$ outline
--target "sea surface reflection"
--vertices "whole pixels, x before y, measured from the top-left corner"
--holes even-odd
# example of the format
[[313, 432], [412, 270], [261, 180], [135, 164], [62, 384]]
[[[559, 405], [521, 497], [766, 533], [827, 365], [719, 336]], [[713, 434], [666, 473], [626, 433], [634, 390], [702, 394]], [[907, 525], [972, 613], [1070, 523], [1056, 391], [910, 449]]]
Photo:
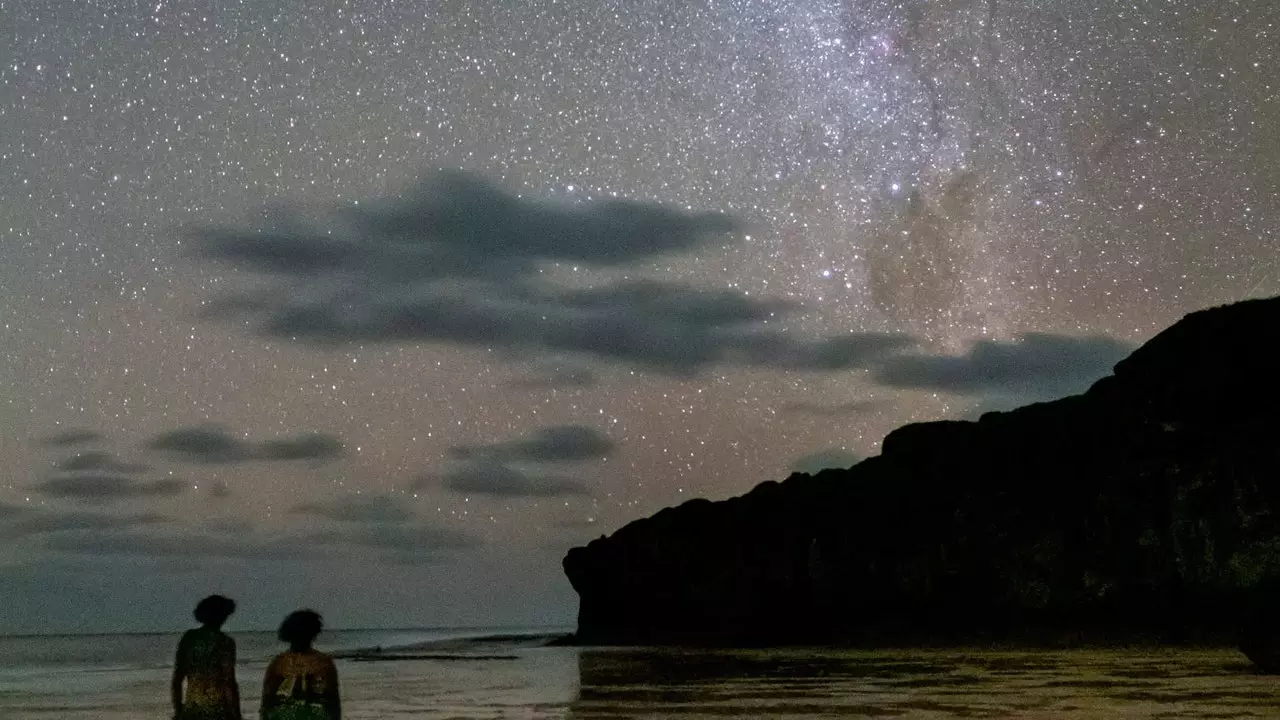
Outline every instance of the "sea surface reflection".
[[[1254, 673], [1241, 654], [1231, 650], [996, 652], [981, 650], [900, 651], [788, 650], [701, 651], [646, 648], [582, 648], [545, 646], [545, 639], [476, 632], [474, 637], [442, 637], [438, 631], [353, 631], [328, 633], [329, 650], [384, 647], [401, 656], [370, 661], [339, 660], [346, 720], [513, 719], [525, 720], [654, 718], [841, 718], [1080, 720], [1211, 718], [1280, 718], [1280, 681]], [[167, 720], [167, 683], [175, 634], [141, 636], [90, 636], [51, 638], [0, 638], [0, 719], [15, 720]], [[271, 633], [241, 633], [239, 673], [245, 717], [255, 717], [263, 669], [278, 645]]]
[[1280, 717], [1280, 688], [1275, 679], [1255, 674], [1239, 655], [1230, 651], [1157, 651], [987, 652], [983, 651], [869, 652], [790, 650], [708, 652], [640, 649], [583, 650], [579, 653], [579, 692], [568, 713], [573, 718], [739, 717], [984, 718], [1066, 719], [1071, 718], [1243, 718]]

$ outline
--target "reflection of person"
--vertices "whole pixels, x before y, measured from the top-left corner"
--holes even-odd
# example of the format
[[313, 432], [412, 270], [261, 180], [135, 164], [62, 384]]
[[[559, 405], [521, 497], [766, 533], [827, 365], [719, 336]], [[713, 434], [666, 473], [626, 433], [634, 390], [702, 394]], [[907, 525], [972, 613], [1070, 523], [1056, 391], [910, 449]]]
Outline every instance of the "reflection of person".
[[176, 655], [171, 683], [171, 696], [175, 719], [180, 720], [241, 720], [240, 698], [235, 675], [236, 650], [234, 640], [221, 631], [222, 626], [235, 609], [234, 600], [218, 595], [212, 595], [200, 601], [193, 612], [201, 627], [187, 631], [180, 640]]
[[299, 610], [286, 617], [279, 629], [278, 638], [291, 646], [289, 650], [276, 656], [266, 670], [262, 695], [261, 720], [341, 720], [341, 711], [337, 669], [330, 656], [313, 649], [312, 643], [323, 627], [322, 617], [313, 610]]

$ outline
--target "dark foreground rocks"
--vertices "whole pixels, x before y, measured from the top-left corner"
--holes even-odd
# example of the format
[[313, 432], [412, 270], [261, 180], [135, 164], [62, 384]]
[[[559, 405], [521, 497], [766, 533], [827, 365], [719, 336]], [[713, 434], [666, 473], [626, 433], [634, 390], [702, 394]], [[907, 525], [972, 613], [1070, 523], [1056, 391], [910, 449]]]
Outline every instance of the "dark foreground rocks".
[[975, 422], [936, 422], [904, 426], [884, 438], [882, 453], [851, 468], [763, 483], [745, 495], [721, 502], [694, 500], [632, 524], [570, 552], [563, 566], [580, 599], [578, 643], [714, 645], [830, 644], [867, 646], [990, 643], [1037, 645], [1239, 642], [1260, 667], [1280, 670], [1280, 583], [1280, 333], [1280, 299], [1250, 301], [1194, 313], [1149, 341], [1084, 394], [986, 416]]

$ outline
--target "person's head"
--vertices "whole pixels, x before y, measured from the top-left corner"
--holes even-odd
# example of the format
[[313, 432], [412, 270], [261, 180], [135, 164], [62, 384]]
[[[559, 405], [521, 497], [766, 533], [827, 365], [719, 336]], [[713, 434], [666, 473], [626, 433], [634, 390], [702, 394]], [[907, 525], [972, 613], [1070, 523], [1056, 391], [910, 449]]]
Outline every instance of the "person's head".
[[323, 627], [323, 622], [319, 613], [309, 609], [302, 609], [289, 614], [282, 623], [278, 632], [278, 638], [294, 648], [309, 648], [314, 640], [320, 633]]
[[230, 616], [234, 613], [236, 606], [232, 599], [219, 595], [212, 595], [205, 598], [198, 603], [193, 613], [196, 620], [203, 625], [220, 628]]

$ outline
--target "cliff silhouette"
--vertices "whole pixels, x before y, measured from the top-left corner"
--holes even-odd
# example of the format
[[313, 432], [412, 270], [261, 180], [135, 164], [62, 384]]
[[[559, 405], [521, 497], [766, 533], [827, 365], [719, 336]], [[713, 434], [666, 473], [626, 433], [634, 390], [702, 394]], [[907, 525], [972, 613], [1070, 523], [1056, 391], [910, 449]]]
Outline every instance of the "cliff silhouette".
[[885, 437], [881, 454], [849, 468], [765, 482], [744, 495], [720, 502], [691, 499], [570, 551], [562, 564], [580, 599], [577, 641], [586, 644], [769, 645], [835, 644], [856, 646], [982, 644], [1066, 645], [1147, 643], [1216, 644], [1243, 641], [1256, 662], [1277, 667], [1274, 612], [1280, 606], [1280, 373], [1280, 299], [1253, 300], [1193, 313], [1151, 339], [1081, 395], [982, 416], [979, 420], [908, 424]]

